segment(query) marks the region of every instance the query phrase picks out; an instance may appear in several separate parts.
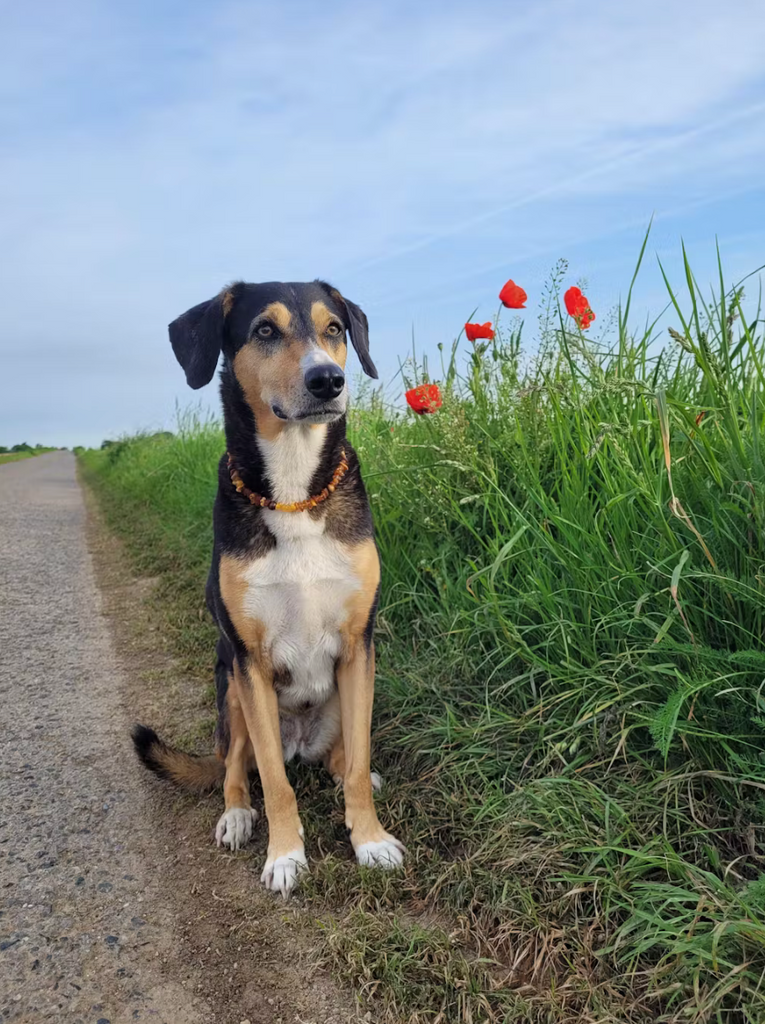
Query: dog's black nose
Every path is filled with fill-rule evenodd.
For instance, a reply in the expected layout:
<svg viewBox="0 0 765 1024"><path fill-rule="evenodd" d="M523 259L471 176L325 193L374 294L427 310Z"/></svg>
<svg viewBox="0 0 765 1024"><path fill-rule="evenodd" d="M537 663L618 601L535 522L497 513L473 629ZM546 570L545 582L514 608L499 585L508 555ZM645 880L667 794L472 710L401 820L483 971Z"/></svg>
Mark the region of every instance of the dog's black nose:
<svg viewBox="0 0 765 1024"><path fill-rule="evenodd" d="M344 373L338 365L329 363L323 363L310 368L306 371L304 379L306 388L315 397L322 400L329 400L338 396L343 390L345 383Z"/></svg>

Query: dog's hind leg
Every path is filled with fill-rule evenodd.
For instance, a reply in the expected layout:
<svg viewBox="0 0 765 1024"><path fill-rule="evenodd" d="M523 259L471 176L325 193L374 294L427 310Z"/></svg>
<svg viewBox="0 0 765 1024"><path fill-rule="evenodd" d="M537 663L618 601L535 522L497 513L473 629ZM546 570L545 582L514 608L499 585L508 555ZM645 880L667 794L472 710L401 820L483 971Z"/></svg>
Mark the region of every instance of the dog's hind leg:
<svg viewBox="0 0 765 1024"><path fill-rule="evenodd" d="M254 758L251 744L240 702L230 684L226 694L226 709L228 717L229 741L225 760L226 772L224 784L225 811L216 826L216 841L218 846L224 845L235 851L244 847L251 837L253 825L258 813L251 807L248 773L248 769Z"/></svg>

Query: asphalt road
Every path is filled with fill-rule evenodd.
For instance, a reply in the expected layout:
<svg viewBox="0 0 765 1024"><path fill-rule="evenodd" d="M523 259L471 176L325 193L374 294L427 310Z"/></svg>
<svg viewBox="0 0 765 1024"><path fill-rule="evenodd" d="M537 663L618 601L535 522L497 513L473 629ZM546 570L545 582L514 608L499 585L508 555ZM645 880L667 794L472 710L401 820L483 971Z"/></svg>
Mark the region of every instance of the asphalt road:
<svg viewBox="0 0 765 1024"><path fill-rule="evenodd" d="M36 1024L50 1020L99 1024L150 1020L159 1024L206 1024L221 1017L194 993L199 987L192 966L177 957L176 923L164 895L168 880L157 851L156 817L144 813L147 796L129 747L129 718L121 703L122 681L86 545L85 509L72 454L61 451L0 467L0 1020Z"/></svg>

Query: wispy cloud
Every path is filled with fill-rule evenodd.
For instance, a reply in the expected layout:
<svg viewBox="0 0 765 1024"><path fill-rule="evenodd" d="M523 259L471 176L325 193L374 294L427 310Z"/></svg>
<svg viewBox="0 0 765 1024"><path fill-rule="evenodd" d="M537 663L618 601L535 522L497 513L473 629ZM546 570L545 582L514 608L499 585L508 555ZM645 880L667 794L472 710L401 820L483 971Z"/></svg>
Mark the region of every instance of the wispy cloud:
<svg viewBox="0 0 765 1024"><path fill-rule="evenodd" d="M167 320L229 279L330 276L373 310L382 366L392 368L408 342L408 326L439 281L453 281L450 303L428 312L427 330L444 330L465 285L480 299L482 274L525 257L528 274L538 274L537 260L563 243L618 234L624 226L733 192L758 189L765 144L762 65L765 25L758 2L650 1L638 7L548 0L516 12L501 3L374 3L246 2L109 5L73 0L62 20L57 4L13 8L3 31L8 58L0 69L0 171L4 182L0 242L13 259L3 282L0 354L16 353L0 384L0 434L12 432L23 405L41 392L59 414L64 439L108 433L159 417L183 391L163 334ZM65 389L39 359L42 345L80 354ZM95 380L108 397L94 419L82 399Z"/></svg>

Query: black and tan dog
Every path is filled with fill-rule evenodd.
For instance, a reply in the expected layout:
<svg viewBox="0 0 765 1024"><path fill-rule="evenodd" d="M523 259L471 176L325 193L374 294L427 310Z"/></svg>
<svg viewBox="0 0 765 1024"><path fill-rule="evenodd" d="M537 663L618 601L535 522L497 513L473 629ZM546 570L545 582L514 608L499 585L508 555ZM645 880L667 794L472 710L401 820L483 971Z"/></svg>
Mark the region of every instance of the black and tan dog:
<svg viewBox="0 0 765 1024"><path fill-rule="evenodd" d="M371 516L356 454L346 439L346 331L368 376L378 376L369 355L367 318L361 309L327 284L236 284L177 318L168 328L173 349L192 389L210 382L222 352L221 390L228 452L220 460L218 493L214 509L214 549L206 602L218 626L216 757L194 758L166 746L152 730L138 725L134 731L135 746L146 767L181 784L203 790L223 781L226 809L216 829L216 841L237 850L250 839L255 813L251 807L248 772L256 769L260 775L269 829L268 854L261 881L286 896L307 864L297 802L283 767L293 756L325 764L335 781L343 783L347 825L359 864L395 867L402 863L404 846L381 827L372 799L377 777L370 773L370 740L375 664L373 634L379 591L380 569Z"/></svg>

